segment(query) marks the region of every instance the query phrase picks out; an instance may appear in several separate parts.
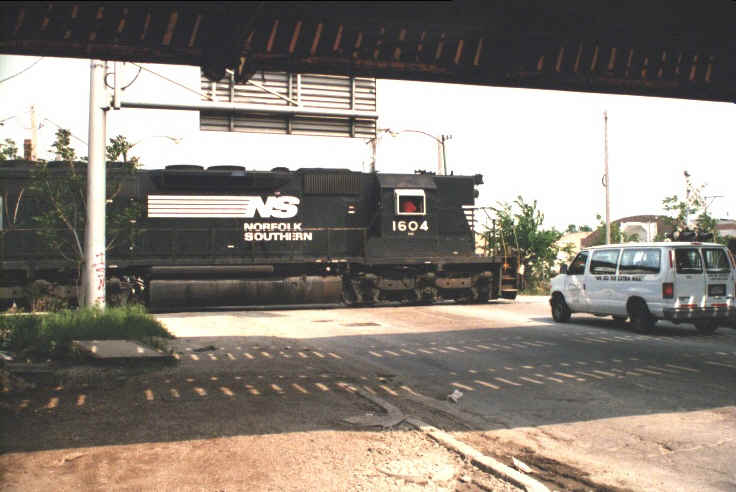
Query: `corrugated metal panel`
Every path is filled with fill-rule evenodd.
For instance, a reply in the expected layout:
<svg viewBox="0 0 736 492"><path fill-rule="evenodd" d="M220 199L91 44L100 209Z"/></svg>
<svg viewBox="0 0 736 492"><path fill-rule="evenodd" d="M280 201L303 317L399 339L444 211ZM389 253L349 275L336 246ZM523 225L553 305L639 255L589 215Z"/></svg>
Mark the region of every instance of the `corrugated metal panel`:
<svg viewBox="0 0 736 492"><path fill-rule="evenodd" d="M201 85L203 99L238 104L263 105L263 112L236 114L204 111L200 112L200 130L225 131L372 138L376 136L377 112L374 119L328 116L300 116L269 113L269 108L300 107L334 110L351 110L369 112L376 112L376 83L374 78L367 78L311 74L291 74L284 72L256 72L247 84L236 84L231 77L214 83L202 76Z"/></svg>

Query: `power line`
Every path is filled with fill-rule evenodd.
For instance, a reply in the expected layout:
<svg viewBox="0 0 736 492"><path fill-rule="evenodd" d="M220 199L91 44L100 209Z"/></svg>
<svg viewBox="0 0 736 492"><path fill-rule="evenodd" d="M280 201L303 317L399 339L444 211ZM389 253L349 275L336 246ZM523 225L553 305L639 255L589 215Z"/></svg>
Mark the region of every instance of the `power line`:
<svg viewBox="0 0 736 492"><path fill-rule="evenodd" d="M212 100L212 97L197 90L191 88L167 77L151 70L136 63L131 62L131 64L140 68L141 69L151 73L171 83L183 88L200 96L201 97L205 97Z"/></svg>
<svg viewBox="0 0 736 492"><path fill-rule="evenodd" d="M42 119L42 123L46 121L50 122L51 123L60 129L67 130L69 129L65 128L51 120L47 118ZM78 137L70 132L70 136L71 136L86 145L88 145L88 142Z"/></svg>
<svg viewBox="0 0 736 492"><path fill-rule="evenodd" d="M42 60L44 59L44 57L40 57L40 58L24 69L17 73L6 78L2 80L0 80L0 84L5 82L20 75L24 73L32 68Z"/></svg>
<svg viewBox="0 0 736 492"><path fill-rule="evenodd" d="M121 88L120 90L125 90L131 86L137 79L142 71L143 67L139 66L139 70L131 81L131 82ZM104 78L105 84L108 88L113 89L115 88L107 82L108 77L113 74L110 73L106 73Z"/></svg>

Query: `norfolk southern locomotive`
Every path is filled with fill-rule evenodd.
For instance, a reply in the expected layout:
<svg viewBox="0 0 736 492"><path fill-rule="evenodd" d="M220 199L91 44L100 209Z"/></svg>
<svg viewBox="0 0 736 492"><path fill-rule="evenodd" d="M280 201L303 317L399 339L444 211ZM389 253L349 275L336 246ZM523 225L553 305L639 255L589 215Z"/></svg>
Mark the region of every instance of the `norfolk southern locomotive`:
<svg viewBox="0 0 736 492"><path fill-rule="evenodd" d="M276 168L268 172L247 170L238 166L202 166L180 165L158 170L139 170L127 174L117 199L140 203L140 215L135 221L135 232L117 243L107 254L107 291L111 303L137 297L154 309L190 307L343 302L350 305L369 305L384 301L425 302L453 299L463 302L483 302L491 298L515 298L517 281L514 258L476 256L472 208L482 176L440 176L419 172L415 174L383 174L354 172L343 169L297 169ZM0 226L0 303L27 302L40 281L47 286L46 295L56 295L74 303L77 267L40 241L33 218L35 200L28 194L31 162L16 161L0 164L1 221ZM69 166L53 163L60 174ZM108 173L114 173L114 166L108 163Z"/></svg>

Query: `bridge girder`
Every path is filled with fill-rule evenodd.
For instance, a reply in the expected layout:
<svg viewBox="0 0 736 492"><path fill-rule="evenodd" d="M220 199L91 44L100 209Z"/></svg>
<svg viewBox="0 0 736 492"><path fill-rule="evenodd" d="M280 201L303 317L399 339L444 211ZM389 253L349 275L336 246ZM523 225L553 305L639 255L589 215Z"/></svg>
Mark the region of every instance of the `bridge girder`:
<svg viewBox="0 0 736 492"><path fill-rule="evenodd" d="M177 3L58 2L2 4L1 9L0 53L178 64L201 66L208 77L219 80L227 67L234 70L238 81L246 80L257 70L276 70L485 85L628 94L722 101L736 101L736 41L733 33L736 5L729 0L700 2L665 0L602 2L575 0L561 1L509 0L481 1L459 0L452 2L299 2Z"/></svg>

